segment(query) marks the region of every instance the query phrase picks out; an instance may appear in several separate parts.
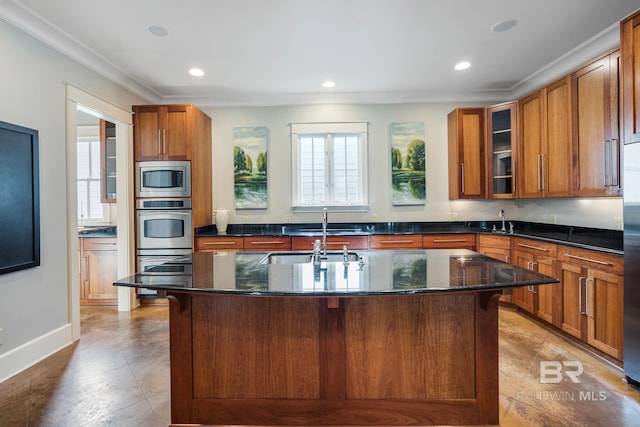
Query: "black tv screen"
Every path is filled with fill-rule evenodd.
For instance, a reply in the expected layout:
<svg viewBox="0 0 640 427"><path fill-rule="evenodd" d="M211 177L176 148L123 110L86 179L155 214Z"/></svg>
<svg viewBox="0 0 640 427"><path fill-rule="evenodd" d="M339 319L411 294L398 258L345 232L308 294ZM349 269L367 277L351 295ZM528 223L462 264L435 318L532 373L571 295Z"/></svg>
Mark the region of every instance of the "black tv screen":
<svg viewBox="0 0 640 427"><path fill-rule="evenodd" d="M0 274L36 267L40 265L39 180L38 166L38 131L0 121Z"/></svg>

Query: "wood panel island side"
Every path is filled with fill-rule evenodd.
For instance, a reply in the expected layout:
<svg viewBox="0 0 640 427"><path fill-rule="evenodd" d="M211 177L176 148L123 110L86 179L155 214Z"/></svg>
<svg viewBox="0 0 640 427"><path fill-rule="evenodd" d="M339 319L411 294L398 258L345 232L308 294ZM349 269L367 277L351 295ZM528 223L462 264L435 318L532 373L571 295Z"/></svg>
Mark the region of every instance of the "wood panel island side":
<svg viewBox="0 0 640 427"><path fill-rule="evenodd" d="M270 256L266 253L193 253L191 276L164 274L136 275L117 281L116 285L152 288L167 291L170 301L171 425L288 425L292 426L437 425L498 425L498 299L505 289L521 286L555 283L559 280L465 250L421 250L413 251L361 251L345 262L343 253L329 254L329 259L314 263L312 257L291 252Z"/></svg>

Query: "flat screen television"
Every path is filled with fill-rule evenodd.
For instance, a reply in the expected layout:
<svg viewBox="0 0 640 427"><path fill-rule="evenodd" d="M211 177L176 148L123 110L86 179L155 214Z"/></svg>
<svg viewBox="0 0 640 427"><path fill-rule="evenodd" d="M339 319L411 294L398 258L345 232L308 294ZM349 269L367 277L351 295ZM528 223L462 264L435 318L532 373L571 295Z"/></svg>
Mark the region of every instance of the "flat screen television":
<svg viewBox="0 0 640 427"><path fill-rule="evenodd" d="M36 267L40 265L40 241L38 132L39 131L0 121L0 274Z"/></svg>

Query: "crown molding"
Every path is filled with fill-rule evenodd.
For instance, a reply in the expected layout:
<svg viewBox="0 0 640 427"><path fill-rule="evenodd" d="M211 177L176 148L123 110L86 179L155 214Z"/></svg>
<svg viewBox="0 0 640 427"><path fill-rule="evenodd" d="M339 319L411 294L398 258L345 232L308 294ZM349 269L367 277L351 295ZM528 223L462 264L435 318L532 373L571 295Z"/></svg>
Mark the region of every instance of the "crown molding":
<svg viewBox="0 0 640 427"><path fill-rule="evenodd" d="M161 94L129 76L126 72L97 53L81 42L33 11L13 1L0 2L0 18L69 58L90 69L98 74L119 85L149 102L156 103L162 99Z"/></svg>

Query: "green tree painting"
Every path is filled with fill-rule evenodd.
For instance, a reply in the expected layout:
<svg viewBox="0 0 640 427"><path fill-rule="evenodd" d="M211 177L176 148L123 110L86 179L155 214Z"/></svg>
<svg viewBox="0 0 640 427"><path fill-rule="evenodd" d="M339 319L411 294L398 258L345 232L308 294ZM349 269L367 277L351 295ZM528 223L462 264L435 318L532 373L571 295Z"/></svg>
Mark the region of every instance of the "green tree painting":
<svg viewBox="0 0 640 427"><path fill-rule="evenodd" d="M392 194L392 205L417 205L426 203L426 149L424 139L424 124L420 122L394 122L389 125L391 152Z"/></svg>
<svg viewBox="0 0 640 427"><path fill-rule="evenodd" d="M267 180L268 164L267 160L268 138L268 129L264 127L236 127L234 131L234 208L239 209L266 209L268 205Z"/></svg>

